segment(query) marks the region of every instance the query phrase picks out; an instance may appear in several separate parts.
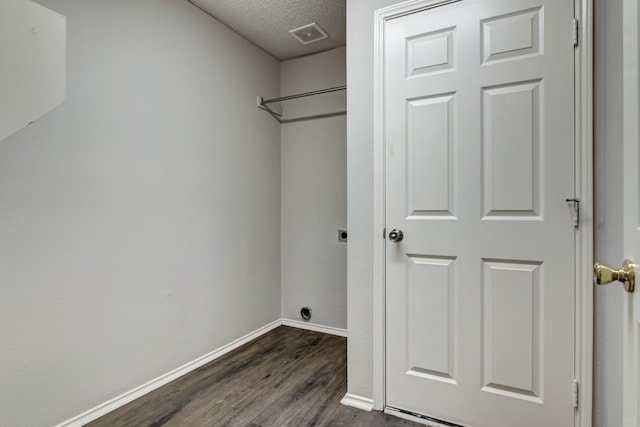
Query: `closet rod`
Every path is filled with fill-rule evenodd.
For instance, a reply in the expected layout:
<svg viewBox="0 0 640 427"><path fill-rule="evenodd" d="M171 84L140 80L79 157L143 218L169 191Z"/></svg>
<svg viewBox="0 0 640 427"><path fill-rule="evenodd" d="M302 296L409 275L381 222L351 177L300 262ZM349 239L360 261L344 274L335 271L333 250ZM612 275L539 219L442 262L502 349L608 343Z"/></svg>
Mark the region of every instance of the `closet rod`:
<svg viewBox="0 0 640 427"><path fill-rule="evenodd" d="M263 100L261 97L261 105L265 105L267 104L290 100L295 99L327 93L335 92L338 91L345 90L348 88L345 86L339 86L335 87L297 94L268 100Z"/></svg>

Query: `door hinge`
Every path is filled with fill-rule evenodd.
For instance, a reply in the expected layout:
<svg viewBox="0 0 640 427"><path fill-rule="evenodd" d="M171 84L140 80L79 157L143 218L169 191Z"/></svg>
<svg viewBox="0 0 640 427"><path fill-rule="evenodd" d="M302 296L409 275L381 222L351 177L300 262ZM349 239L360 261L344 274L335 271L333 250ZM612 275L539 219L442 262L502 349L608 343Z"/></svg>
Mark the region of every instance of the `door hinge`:
<svg viewBox="0 0 640 427"><path fill-rule="evenodd" d="M579 381L574 379L572 389L572 396L573 404L574 408L578 408L579 404Z"/></svg>
<svg viewBox="0 0 640 427"><path fill-rule="evenodd" d="M574 18L573 17L572 26L572 37L573 47L577 47L579 43L579 23L578 19Z"/></svg>
<svg viewBox="0 0 640 427"><path fill-rule="evenodd" d="M571 204L572 209L573 223L575 228L579 230L580 224L580 199L578 198L568 198L567 197L566 202Z"/></svg>

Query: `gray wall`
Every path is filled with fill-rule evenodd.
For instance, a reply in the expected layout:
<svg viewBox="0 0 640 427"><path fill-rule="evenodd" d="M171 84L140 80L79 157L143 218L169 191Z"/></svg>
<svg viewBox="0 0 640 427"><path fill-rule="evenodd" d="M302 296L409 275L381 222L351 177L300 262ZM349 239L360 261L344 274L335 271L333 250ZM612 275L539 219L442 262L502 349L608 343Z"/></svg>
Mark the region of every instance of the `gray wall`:
<svg viewBox="0 0 640 427"><path fill-rule="evenodd" d="M373 121L374 19L373 12L377 9L401 2L397 0L347 0L347 84L349 89L347 104L349 114L347 120L347 152L348 224L350 232L350 240L348 248L348 300L348 393L365 398L373 398L373 245Z"/></svg>
<svg viewBox="0 0 640 427"><path fill-rule="evenodd" d="M397 0L347 0L347 80L349 89L348 106L348 222L350 230L350 241L348 251L348 393L371 399L373 392L373 345L372 341L373 305L372 283L373 277L372 231L373 227L373 60L374 10L401 2ZM595 253L598 260L618 265L622 259L622 213L619 201L622 178L620 169L621 147L621 0L595 0L596 62L595 117L596 232ZM621 322L620 313L622 306L620 289L596 289L595 299L594 412L594 425L612 427L621 425Z"/></svg>
<svg viewBox="0 0 640 427"><path fill-rule="evenodd" d="M347 219L346 172L346 116L311 119L281 125L282 232L282 314L285 319L301 320L299 311L304 305L312 308L312 323L346 329L346 312L347 244L337 242L337 229L346 227ZM344 85L346 81L346 49L344 47L288 61L281 62L281 92L283 96ZM282 103L283 112L287 118L291 118L344 111L346 107L346 92L336 92Z"/></svg>
<svg viewBox="0 0 640 427"><path fill-rule="evenodd" d="M45 426L59 423L211 351L280 317L280 125L254 105L257 94L270 98L279 95L279 62L185 1L167 0L40 0L43 5L68 17L68 94L66 103L0 144L0 426Z"/></svg>

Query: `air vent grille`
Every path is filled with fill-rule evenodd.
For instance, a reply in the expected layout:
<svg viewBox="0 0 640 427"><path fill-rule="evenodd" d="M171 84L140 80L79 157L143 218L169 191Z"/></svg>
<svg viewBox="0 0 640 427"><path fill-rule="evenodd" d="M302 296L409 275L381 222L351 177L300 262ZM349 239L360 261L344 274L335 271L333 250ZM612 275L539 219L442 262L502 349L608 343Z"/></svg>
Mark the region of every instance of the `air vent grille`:
<svg viewBox="0 0 640 427"><path fill-rule="evenodd" d="M329 37L325 31L315 23L312 23L289 31L289 32L294 38L304 45L319 41L325 39Z"/></svg>

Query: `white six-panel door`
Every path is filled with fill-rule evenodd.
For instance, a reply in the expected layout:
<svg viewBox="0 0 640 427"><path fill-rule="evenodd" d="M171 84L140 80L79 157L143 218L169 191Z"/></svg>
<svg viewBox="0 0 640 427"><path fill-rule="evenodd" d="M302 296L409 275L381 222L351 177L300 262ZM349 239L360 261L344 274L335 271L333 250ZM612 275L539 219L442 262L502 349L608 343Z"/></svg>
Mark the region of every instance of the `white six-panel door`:
<svg viewBox="0 0 640 427"><path fill-rule="evenodd" d="M624 0L624 49L624 182L623 190L624 208L624 255L636 264L640 263L640 62L640 10L637 0ZM624 331L623 336L624 344L623 367L623 411L624 427L640 427L640 286L636 285L635 293L624 295Z"/></svg>
<svg viewBox="0 0 640 427"><path fill-rule="evenodd" d="M574 372L574 217L570 200L574 192L574 49L572 41L573 0L463 0L390 20L385 25L385 202L387 234L394 228L404 232L403 241L386 243L386 406L470 426L512 427L571 426L575 422L572 395Z"/></svg>

